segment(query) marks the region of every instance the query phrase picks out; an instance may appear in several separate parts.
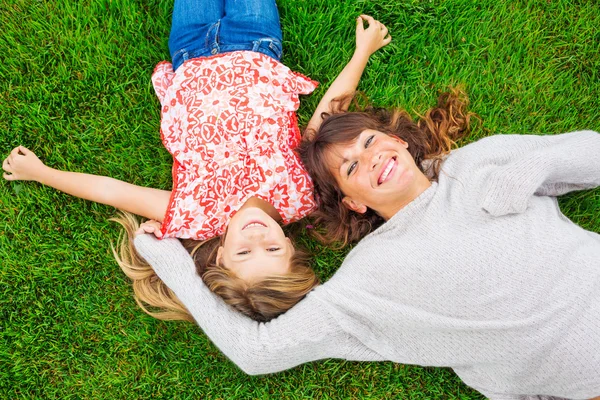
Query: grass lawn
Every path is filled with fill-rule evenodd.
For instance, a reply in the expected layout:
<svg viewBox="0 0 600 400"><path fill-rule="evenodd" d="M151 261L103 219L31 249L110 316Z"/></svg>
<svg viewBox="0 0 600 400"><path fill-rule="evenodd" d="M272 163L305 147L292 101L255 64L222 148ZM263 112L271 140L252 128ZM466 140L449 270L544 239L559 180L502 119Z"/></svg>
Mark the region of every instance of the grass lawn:
<svg viewBox="0 0 600 400"><path fill-rule="evenodd" d="M482 398L448 370L383 363L363 363L329 360L307 364L274 376L247 377L220 353L194 324L158 321L142 313L133 301L131 288L112 257L109 244L117 239L120 229L108 220L116 209L73 198L35 183L0 181L0 398L120 399L143 398L316 398L323 399L356 398L463 399ZM600 131L600 12L596 1L399 0L279 0L284 37L284 64L322 83L314 94L304 99L298 117L306 123L319 98L353 52L355 17L363 11L387 24L394 41L373 57L359 87L379 106L402 106L415 115L433 105L438 92L452 85L462 85L470 96L472 108L484 121L473 133L471 139L495 133L536 133L553 134L586 128ZM149 79L156 63L169 57L167 45L172 1L144 0L6 0L0 3L0 149L2 159L19 143L35 151L48 165L63 169L107 175L141 185L170 189L171 158L159 141L159 106ZM566 196L560 200L564 213L585 228L600 233L600 189ZM345 255L308 243L317 254L315 268L324 279L331 275Z"/></svg>

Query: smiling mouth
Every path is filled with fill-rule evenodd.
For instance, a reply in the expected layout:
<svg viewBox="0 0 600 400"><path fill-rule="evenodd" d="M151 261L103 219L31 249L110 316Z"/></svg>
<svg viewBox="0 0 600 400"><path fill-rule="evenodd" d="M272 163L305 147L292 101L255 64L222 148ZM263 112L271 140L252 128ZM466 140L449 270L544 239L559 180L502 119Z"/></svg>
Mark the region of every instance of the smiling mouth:
<svg viewBox="0 0 600 400"><path fill-rule="evenodd" d="M267 226L267 225L259 221L252 221L250 222L244 226L243 226L242 230L244 230L248 228L252 228L261 227L266 228Z"/></svg>
<svg viewBox="0 0 600 400"><path fill-rule="evenodd" d="M387 179L395 164L396 158L392 157L388 162L386 166L384 167L382 172L378 180L378 185L380 185Z"/></svg>

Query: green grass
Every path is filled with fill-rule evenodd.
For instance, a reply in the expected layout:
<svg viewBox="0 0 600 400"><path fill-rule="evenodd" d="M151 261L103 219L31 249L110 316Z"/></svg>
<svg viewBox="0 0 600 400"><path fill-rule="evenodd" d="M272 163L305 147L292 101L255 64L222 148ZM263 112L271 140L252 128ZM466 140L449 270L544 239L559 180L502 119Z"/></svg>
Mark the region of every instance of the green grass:
<svg viewBox="0 0 600 400"><path fill-rule="evenodd" d="M110 243L115 241L120 230L108 220L116 210L64 195L33 182L0 182L0 398L125 398L374 398L449 398L472 399L480 396L461 383L450 370L383 363L361 363L330 360L303 365L278 375L246 377L193 324L157 321L137 310L127 280L111 257ZM394 42L373 57L359 87L379 106L401 106L416 114L433 105L437 93L451 85L463 85L483 122L473 133L471 139L495 133L559 133L583 128L600 130L600 12L595 1L404 0L279 1L284 35L284 64L323 83L313 95L304 99L298 116L306 123L321 94L352 54L355 18L360 12L371 13L389 27ZM101 0L71 1L8 0L0 3L0 148L3 156L20 143L32 149L49 165L59 168L106 175L140 184L169 190L171 159L158 138L159 107L149 79L155 63L168 58L167 41L172 3L153 0ZM569 195L560 200L564 213L586 228L600 233L600 190ZM317 255L315 266L321 276L329 277L344 255L309 243Z"/></svg>

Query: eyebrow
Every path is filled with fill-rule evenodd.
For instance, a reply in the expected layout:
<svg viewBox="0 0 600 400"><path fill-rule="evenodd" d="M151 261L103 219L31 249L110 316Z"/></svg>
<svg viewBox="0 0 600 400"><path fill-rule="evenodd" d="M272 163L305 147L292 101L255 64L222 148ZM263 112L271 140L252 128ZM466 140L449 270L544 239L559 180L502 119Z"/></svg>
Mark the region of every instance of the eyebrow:
<svg viewBox="0 0 600 400"><path fill-rule="evenodd" d="M339 158L343 159L342 160L340 164L338 165L337 170L340 171L340 175L347 178L348 175L343 173L341 173L342 167L345 163L350 162L350 161L351 160L341 156ZM357 137L355 141L351 142L351 145L354 145L359 141L360 137L361 136Z"/></svg>
<svg viewBox="0 0 600 400"><path fill-rule="evenodd" d="M334 152L332 149L330 152L329 158L334 158L332 157L338 156L335 158L340 158L342 159L341 163L338 164L332 163L335 167L335 171L339 173L341 177L343 177L348 178L347 174L343 174L341 171L343 165L350 160L340 155L339 156L339 152ZM357 136L353 139L346 143L340 143L340 145L344 145L345 144L349 145L353 145L359 142L365 131L363 131Z"/></svg>
<svg viewBox="0 0 600 400"><path fill-rule="evenodd" d="M329 157L332 158L336 157L335 158L343 160L338 165L338 169L345 163L349 161L349 159L345 158L346 157L339 153L342 153L338 151L331 151ZM358 140L358 136L357 139L347 143L347 145L354 145Z"/></svg>
<svg viewBox="0 0 600 400"><path fill-rule="evenodd" d="M334 150L330 148L325 154L325 163L329 172L333 174L334 171L339 171L343 163L347 161L346 159L338 155ZM339 164L337 163L338 159L342 159L342 163Z"/></svg>

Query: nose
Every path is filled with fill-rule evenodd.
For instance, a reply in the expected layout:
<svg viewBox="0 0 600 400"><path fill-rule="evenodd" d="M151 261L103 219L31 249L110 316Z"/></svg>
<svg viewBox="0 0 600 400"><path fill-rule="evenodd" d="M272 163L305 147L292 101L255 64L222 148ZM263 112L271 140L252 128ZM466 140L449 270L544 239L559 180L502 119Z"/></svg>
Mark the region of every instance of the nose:
<svg viewBox="0 0 600 400"><path fill-rule="evenodd" d="M378 165L380 162L382 157L381 153L379 153L370 148L368 148L363 151L363 160L360 160L368 166L369 170L370 171L374 170Z"/></svg>

